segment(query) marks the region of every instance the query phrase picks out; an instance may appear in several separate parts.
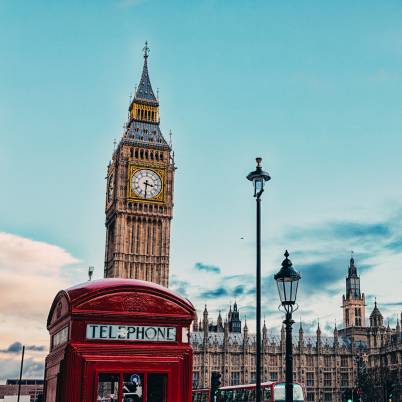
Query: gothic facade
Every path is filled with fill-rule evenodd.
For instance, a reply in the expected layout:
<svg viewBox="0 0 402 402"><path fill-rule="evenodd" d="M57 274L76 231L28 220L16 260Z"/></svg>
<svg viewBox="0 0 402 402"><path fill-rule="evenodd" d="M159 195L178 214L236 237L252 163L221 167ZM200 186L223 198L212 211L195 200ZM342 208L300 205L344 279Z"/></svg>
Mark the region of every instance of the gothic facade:
<svg viewBox="0 0 402 402"><path fill-rule="evenodd" d="M168 286L169 270L170 226L172 217L173 201L173 182L175 170L171 145L167 143L160 129L159 102L153 91L149 77L147 61L149 48L146 43L144 50L144 64L141 78L133 99L129 106L129 115L124 133L115 150L107 170L107 183L105 208L106 220L106 239L104 277L136 278Z"/></svg>
<svg viewBox="0 0 402 402"><path fill-rule="evenodd" d="M334 328L332 337L323 336L319 324L314 335L305 334L301 324L293 339L294 379L305 386L307 401L340 402L344 391L356 387L357 381L357 357L361 357L367 369L376 372L385 367L395 376L395 384L402 385L402 336L399 318L395 330L384 326L383 318L376 302L370 317L370 326L365 326L364 294L360 294L360 281L353 258L351 258L346 281L346 294L343 298L344 321L342 329ZM256 336L248 332L247 323L243 325L242 332L236 332L231 329L231 308L228 317L223 324L220 313L216 325L212 324L205 306L202 320L194 324L191 340L194 349L193 384L195 388L204 388L210 386L211 373L215 371L222 373L222 385L232 385L255 382L255 370ZM262 381L283 381L285 377L285 332L283 326L279 333L268 328L264 321L262 332Z"/></svg>

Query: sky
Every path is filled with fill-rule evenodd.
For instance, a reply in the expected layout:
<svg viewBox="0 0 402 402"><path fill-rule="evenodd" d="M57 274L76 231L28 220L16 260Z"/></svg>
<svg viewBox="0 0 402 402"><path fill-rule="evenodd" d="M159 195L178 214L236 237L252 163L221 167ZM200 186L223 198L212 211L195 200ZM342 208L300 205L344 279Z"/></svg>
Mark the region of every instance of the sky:
<svg viewBox="0 0 402 402"><path fill-rule="evenodd" d="M285 249L302 276L298 300L300 307L295 316L313 334L319 321L324 333L331 334L335 321L342 326L341 301L350 254L353 250L370 314L376 296L385 320L394 326L402 308L401 284L402 244L402 29L402 4L398 1L316 2L312 1L132 0L43 1L0 0L0 175L2 186L0 211L0 381L17 375L22 343L28 346L24 376L41 378L49 341L45 321L52 300L58 290L86 280L88 265L95 265L94 279L103 276L105 175L113 150L113 139L119 140L126 122L129 99L140 79L144 41L150 42L149 71L154 90L159 87L162 131L167 135L172 130L176 164L174 218L172 223L170 287L191 300L201 315L205 303L212 319L237 299L243 321L246 317L250 330L254 329L255 203L246 175L255 168L255 157L260 155L272 178L262 197L262 236L263 314L270 332L278 332L282 316L272 275L279 270Z"/></svg>

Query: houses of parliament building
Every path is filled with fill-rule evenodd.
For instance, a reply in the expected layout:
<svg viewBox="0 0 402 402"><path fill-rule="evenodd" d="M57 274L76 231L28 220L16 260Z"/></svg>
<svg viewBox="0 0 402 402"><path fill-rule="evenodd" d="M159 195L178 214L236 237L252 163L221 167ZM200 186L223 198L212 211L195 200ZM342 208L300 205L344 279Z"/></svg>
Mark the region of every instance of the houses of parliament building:
<svg viewBox="0 0 402 402"><path fill-rule="evenodd" d="M105 212L106 216L106 238L104 276L142 279L168 287L169 267L170 229L173 210L173 196L175 167L172 147L160 130L159 100L152 89L148 69L149 48L146 43L144 50L144 62L141 78L129 107L129 116L124 133L113 153L107 172ZM399 318L395 328L385 325L380 309L375 301L366 326L366 299L360 288L360 280L355 262L351 257L347 271L345 294L342 298L343 320L342 330L334 327L332 337L322 335L319 324L314 334L305 333L301 324L293 339L294 379L305 385L307 401L341 401L342 391L355 387L357 372L357 357L363 358L366 367L381 375L383 369L394 376L401 396L402 372L402 337ZM194 350L193 369L193 388L210 387L211 372L221 372L223 385L250 383L255 382L255 358L256 342L254 334L249 333L246 322L242 323L236 302L225 315L212 320L206 306L199 321L195 319L190 338ZM285 354L285 328L271 328L264 322L262 333L262 380L284 380Z"/></svg>

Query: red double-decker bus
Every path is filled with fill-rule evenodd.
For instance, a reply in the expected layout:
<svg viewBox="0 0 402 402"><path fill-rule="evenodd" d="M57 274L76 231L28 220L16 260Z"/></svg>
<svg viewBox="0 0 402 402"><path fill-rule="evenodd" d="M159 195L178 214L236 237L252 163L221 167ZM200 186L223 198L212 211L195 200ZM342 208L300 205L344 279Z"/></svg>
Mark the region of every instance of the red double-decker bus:
<svg viewBox="0 0 402 402"><path fill-rule="evenodd" d="M256 402L256 384L248 384L246 385L227 386L219 388L218 394L216 400L216 402ZM262 394L262 402L285 402L285 383L281 382L266 382L261 384ZM197 390L193 390L193 394L192 402L215 402L211 400L210 389L199 389ZM294 402L305 402L304 395L302 386L298 383L294 383L293 388L293 398Z"/></svg>

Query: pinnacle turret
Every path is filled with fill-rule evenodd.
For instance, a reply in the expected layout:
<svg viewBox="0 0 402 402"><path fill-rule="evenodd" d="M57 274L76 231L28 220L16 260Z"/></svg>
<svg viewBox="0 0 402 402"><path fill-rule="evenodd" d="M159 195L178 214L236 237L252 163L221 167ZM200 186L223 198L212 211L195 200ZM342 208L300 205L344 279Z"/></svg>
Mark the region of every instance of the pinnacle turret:
<svg viewBox="0 0 402 402"><path fill-rule="evenodd" d="M262 329L263 339L267 339L268 338L267 329L266 322L264 318L263 328Z"/></svg>
<svg viewBox="0 0 402 402"><path fill-rule="evenodd" d="M383 317L377 305L377 302L375 298L375 302L374 307L369 319L370 321L370 326L373 327L382 327L383 325Z"/></svg>

